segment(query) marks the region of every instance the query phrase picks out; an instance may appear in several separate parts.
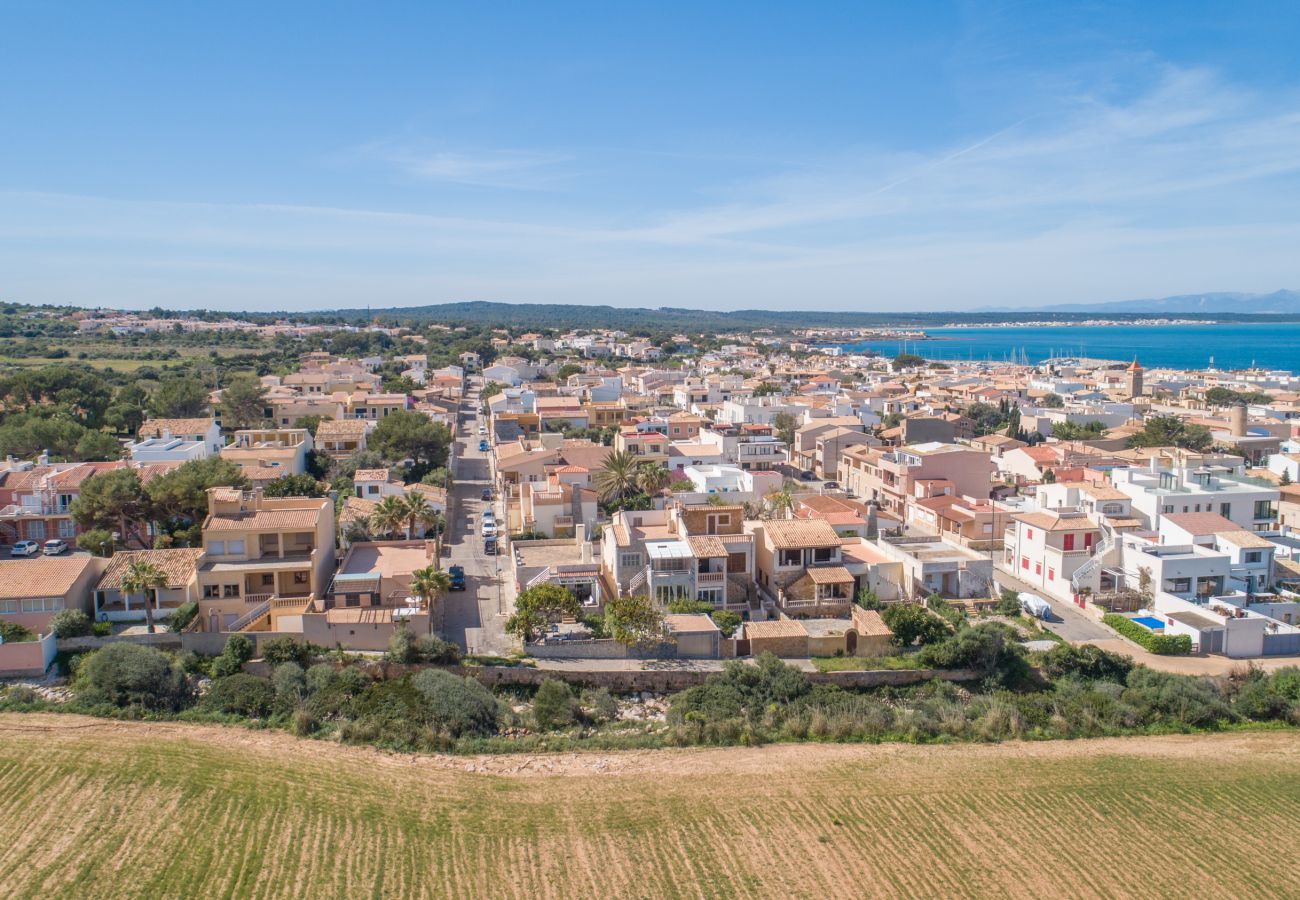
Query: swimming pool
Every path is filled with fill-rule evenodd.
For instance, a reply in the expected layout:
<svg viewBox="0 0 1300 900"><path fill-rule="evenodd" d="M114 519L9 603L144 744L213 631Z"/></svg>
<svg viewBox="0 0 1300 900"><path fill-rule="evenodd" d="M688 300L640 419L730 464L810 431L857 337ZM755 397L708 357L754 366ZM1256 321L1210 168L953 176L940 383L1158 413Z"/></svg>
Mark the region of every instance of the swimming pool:
<svg viewBox="0 0 1300 900"><path fill-rule="evenodd" d="M1161 630L1166 626L1164 620L1149 616L1143 616L1141 617L1134 617L1133 621L1138 623L1150 630L1154 631Z"/></svg>

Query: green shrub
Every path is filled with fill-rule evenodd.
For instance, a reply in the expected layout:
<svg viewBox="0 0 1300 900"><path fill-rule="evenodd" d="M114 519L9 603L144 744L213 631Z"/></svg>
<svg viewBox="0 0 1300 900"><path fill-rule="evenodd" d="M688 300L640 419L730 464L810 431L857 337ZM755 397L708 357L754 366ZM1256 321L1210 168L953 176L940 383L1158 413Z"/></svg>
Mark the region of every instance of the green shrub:
<svg viewBox="0 0 1300 900"><path fill-rule="evenodd" d="M199 611L198 603L194 601L187 601L171 612L166 621L167 630L173 633L179 633L185 630L197 616Z"/></svg>
<svg viewBox="0 0 1300 900"><path fill-rule="evenodd" d="M98 637L107 637L112 635L112 627L111 623L107 621L95 622L92 625L92 633Z"/></svg>
<svg viewBox="0 0 1300 900"><path fill-rule="evenodd" d="M1234 699L1234 706L1238 713L1250 719L1259 720L1285 719L1290 717L1300 702L1300 668L1288 667L1267 675L1253 667L1247 680L1238 690Z"/></svg>
<svg viewBox="0 0 1300 900"><path fill-rule="evenodd" d="M88 636L93 633L93 624L89 616L83 611L79 609L65 609L56 613L51 617L49 627L56 637L61 639Z"/></svg>
<svg viewBox="0 0 1300 900"><path fill-rule="evenodd" d="M489 735L497 730L497 702L491 692L475 679L458 677L443 670L425 669L412 676L411 683L424 702L428 719L433 726L453 737L465 735Z"/></svg>
<svg viewBox="0 0 1300 900"><path fill-rule="evenodd" d="M1185 655L1191 652L1191 638L1186 635L1166 635L1154 633L1131 619L1114 613L1104 615L1102 622L1152 653L1160 655Z"/></svg>
<svg viewBox="0 0 1300 900"><path fill-rule="evenodd" d="M554 730L572 725L576 717L576 705L570 686L565 682L553 679L545 679L539 686L534 698L532 713L539 730Z"/></svg>
<svg viewBox="0 0 1300 900"><path fill-rule="evenodd" d="M401 664L411 664L419 661L418 652L416 646L416 639L408 627L401 625L395 629L389 641L387 650L384 657L386 661Z"/></svg>
<svg viewBox="0 0 1300 900"><path fill-rule="evenodd" d="M1060 643L1042 655L1041 662L1044 672L1052 678L1072 675L1091 680L1123 681L1134 666L1128 657L1090 645L1073 645Z"/></svg>
<svg viewBox="0 0 1300 900"><path fill-rule="evenodd" d="M1023 675L1027 669L1022 648L1005 626L999 623L987 622L971 628L967 628L940 643L925 646L918 652L918 661L925 667L944 669L970 669L987 676L997 673L1008 679Z"/></svg>
<svg viewBox="0 0 1300 900"><path fill-rule="evenodd" d="M1003 588L998 601L994 608L994 612L999 615L1006 616L1016 616L1022 613L1017 591Z"/></svg>
<svg viewBox="0 0 1300 900"><path fill-rule="evenodd" d="M121 707L137 707L152 710L176 710L188 700L188 684L182 672L161 652L151 647L123 642L111 644L86 656L77 668L77 695L79 700L90 705L103 703Z"/></svg>
<svg viewBox="0 0 1300 900"><path fill-rule="evenodd" d="M203 700L204 706L215 711L252 718L262 718L270 713L277 694L268 679L244 673L237 673L215 680Z"/></svg>
<svg viewBox="0 0 1300 900"><path fill-rule="evenodd" d="M740 626L742 619L738 613L727 610L714 610L710 615L714 623L720 630L724 638L730 638Z"/></svg>
<svg viewBox="0 0 1300 900"><path fill-rule="evenodd" d="M1155 716L1161 716L1172 722L1197 727L1211 727L1235 719L1234 713L1222 697L1215 683L1208 679L1159 672L1143 667L1135 667L1128 675L1127 688L1121 697L1141 713L1145 721Z"/></svg>
<svg viewBox="0 0 1300 900"><path fill-rule="evenodd" d="M282 663L274 669L272 676L272 685L274 689L277 701L285 705L295 705L307 695L307 682L306 675L303 669L298 663L290 661Z"/></svg>
<svg viewBox="0 0 1300 900"><path fill-rule="evenodd" d="M423 662L440 665L455 665L461 661L462 655L459 647L454 643L443 640L433 636L421 636L415 640L415 652L418 659Z"/></svg>
<svg viewBox="0 0 1300 900"><path fill-rule="evenodd" d="M924 645L942 640L951 633L946 624L917 603L892 603L885 606L880 615L893 634L892 641L898 646L907 647L916 644Z"/></svg>
<svg viewBox="0 0 1300 900"><path fill-rule="evenodd" d="M16 623L0 621L0 642L7 643L21 643L36 640L37 635L27 628Z"/></svg>
<svg viewBox="0 0 1300 900"><path fill-rule="evenodd" d="M715 609L714 604L704 601L682 598L670 601L667 605L667 612L671 614L709 614Z"/></svg>
<svg viewBox="0 0 1300 900"><path fill-rule="evenodd" d="M580 701L584 717L594 723L603 723L611 721L617 718L618 709L617 702L608 689L603 687L583 691Z"/></svg>
<svg viewBox="0 0 1300 900"><path fill-rule="evenodd" d="M312 659L318 654L319 648L290 637L286 636L271 639L262 643L260 648L262 659L273 667L292 662L300 666L309 665Z"/></svg>
<svg viewBox="0 0 1300 900"><path fill-rule="evenodd" d="M211 671L214 678L221 678L241 672L243 664L251 659L254 649L253 643L247 636L235 633L228 638L222 653L213 662Z"/></svg>

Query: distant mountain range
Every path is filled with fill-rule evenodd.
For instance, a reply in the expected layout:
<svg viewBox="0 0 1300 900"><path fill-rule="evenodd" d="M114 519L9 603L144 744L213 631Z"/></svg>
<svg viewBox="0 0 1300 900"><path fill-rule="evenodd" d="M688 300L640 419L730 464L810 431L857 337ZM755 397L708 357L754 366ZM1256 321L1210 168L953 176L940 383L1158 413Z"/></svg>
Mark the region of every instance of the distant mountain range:
<svg viewBox="0 0 1300 900"><path fill-rule="evenodd" d="M1258 294L1238 292L1222 292L1173 296L1155 299L1131 300L1097 303L1053 305L1033 308L1044 312L1141 315L1147 314L1166 315L1187 314L1210 315L1220 313L1285 315L1300 314L1300 292L1291 290L1279 290L1268 294ZM996 312L1013 312L1007 308L998 308Z"/></svg>

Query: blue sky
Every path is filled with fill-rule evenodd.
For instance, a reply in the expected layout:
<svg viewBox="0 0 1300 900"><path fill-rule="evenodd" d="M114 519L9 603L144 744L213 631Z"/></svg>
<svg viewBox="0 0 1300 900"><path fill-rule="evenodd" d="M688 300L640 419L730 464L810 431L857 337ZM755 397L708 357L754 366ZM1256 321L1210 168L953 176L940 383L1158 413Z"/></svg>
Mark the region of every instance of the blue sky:
<svg viewBox="0 0 1300 900"><path fill-rule="evenodd" d="M1114 300L1206 291L1300 289L1300 5L1289 3L518 3L0 3L0 298L28 302L271 310L489 300L715 308L933 310Z"/></svg>

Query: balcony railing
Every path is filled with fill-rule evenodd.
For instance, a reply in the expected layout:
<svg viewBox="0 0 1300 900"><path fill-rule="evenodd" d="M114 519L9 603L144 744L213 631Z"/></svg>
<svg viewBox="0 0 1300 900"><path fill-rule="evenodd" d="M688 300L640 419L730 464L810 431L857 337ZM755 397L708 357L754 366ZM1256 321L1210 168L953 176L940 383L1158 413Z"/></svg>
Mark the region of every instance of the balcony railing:
<svg viewBox="0 0 1300 900"><path fill-rule="evenodd" d="M723 586L726 582L726 572L696 572L696 584L700 587L706 587Z"/></svg>

